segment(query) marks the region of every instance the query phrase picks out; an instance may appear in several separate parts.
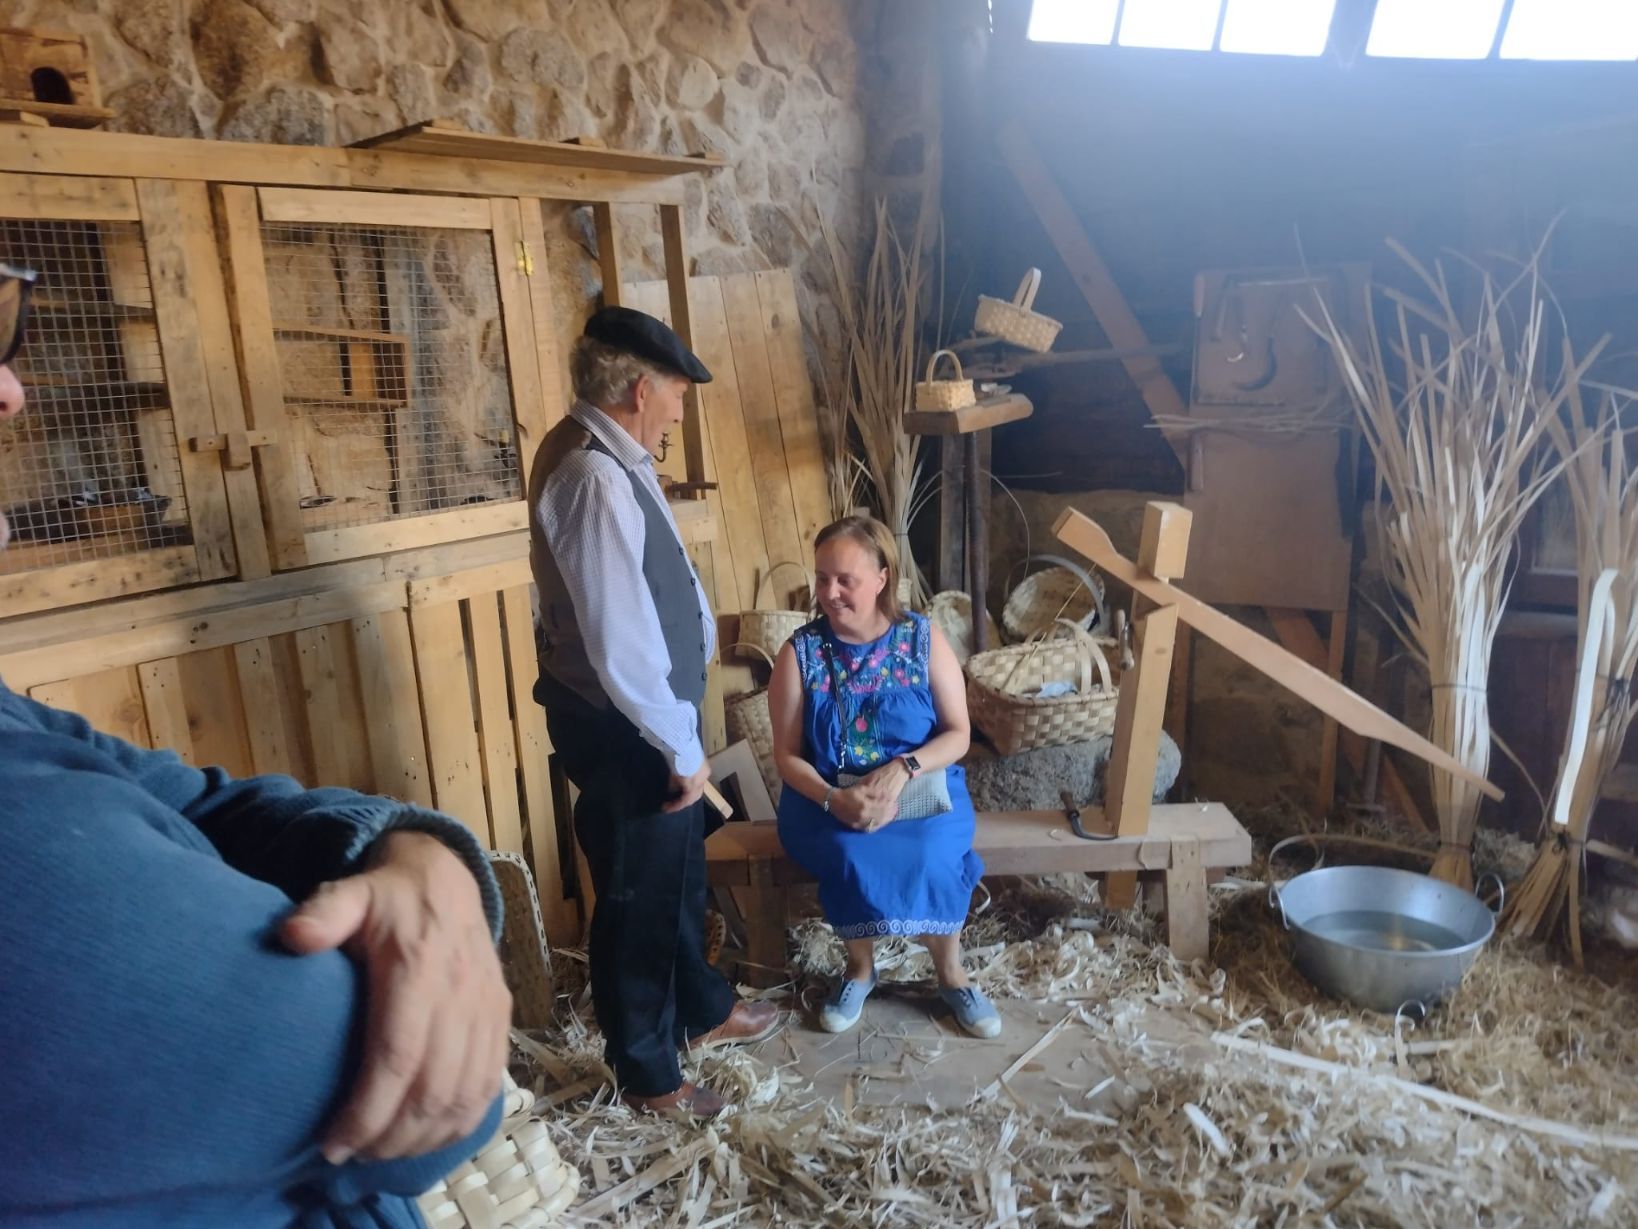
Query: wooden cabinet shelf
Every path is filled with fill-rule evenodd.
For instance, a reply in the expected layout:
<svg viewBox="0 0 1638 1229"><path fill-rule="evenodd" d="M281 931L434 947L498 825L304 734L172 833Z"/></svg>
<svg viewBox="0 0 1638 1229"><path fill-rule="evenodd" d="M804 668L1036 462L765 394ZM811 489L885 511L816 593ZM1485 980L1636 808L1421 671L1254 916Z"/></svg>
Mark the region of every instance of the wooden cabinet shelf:
<svg viewBox="0 0 1638 1229"><path fill-rule="evenodd" d="M721 169L725 161L715 154L665 155L606 148L602 146L511 137L475 132L446 121L428 120L353 143L353 148L532 164L562 168L619 171L645 175L676 175Z"/></svg>

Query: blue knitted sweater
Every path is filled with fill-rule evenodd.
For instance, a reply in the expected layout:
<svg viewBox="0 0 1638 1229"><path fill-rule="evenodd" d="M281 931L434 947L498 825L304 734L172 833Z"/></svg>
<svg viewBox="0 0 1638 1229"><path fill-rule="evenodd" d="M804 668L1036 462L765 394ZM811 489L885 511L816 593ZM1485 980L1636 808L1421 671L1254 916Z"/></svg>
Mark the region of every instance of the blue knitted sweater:
<svg viewBox="0 0 1638 1229"><path fill-rule="evenodd" d="M341 789L308 790L286 777L231 779L219 769L195 770L170 752L142 750L91 729L83 719L21 698L0 685L0 1092L0 1226L38 1229L397 1229L422 1225L411 1199L468 1156L498 1123L498 1101L477 1136L422 1158L331 1167L317 1153L320 1134L350 1089L359 1055L364 985L354 965L338 951L296 958L281 949L272 933L279 919L322 882L355 871L372 841L389 829L419 829L443 838L473 870L498 933L500 897L479 845L462 825L438 814Z"/></svg>

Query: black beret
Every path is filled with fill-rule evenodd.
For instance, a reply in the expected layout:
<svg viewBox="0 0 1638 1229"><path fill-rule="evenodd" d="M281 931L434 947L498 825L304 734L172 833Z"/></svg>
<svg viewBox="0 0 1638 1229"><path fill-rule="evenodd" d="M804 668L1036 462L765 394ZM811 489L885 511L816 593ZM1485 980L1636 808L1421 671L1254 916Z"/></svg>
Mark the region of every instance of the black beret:
<svg viewBox="0 0 1638 1229"><path fill-rule="evenodd" d="M585 326L584 335L632 354L676 373L697 384L709 383L713 376L701 361L664 322L643 312L620 306L604 307L592 315Z"/></svg>

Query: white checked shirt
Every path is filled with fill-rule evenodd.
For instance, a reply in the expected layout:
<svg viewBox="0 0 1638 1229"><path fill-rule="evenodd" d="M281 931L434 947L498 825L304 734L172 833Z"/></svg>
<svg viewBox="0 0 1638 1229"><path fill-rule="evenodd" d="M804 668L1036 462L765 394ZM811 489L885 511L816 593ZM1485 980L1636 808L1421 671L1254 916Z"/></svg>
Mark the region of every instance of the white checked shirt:
<svg viewBox="0 0 1638 1229"><path fill-rule="evenodd" d="M653 457L634 438L597 407L577 400L570 412L613 456L586 448L569 454L545 482L534 514L567 587L589 659L614 706L634 724L644 739L664 754L677 776L689 776L704 763L696 707L674 696L668 681L672 666L653 599L642 569L646 522L627 473L635 472L666 512L674 534L678 533L655 472ZM696 586L707 660L714 652L715 626L703 586Z"/></svg>

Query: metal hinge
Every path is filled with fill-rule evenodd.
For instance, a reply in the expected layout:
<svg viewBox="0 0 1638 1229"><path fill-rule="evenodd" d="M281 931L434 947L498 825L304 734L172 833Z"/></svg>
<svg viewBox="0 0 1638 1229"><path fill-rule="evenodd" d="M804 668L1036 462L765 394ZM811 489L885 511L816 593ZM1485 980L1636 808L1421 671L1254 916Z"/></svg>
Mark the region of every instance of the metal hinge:
<svg viewBox="0 0 1638 1229"><path fill-rule="evenodd" d="M519 240L517 244L518 254L518 269L526 276L532 276L534 271L533 257L527 242Z"/></svg>

